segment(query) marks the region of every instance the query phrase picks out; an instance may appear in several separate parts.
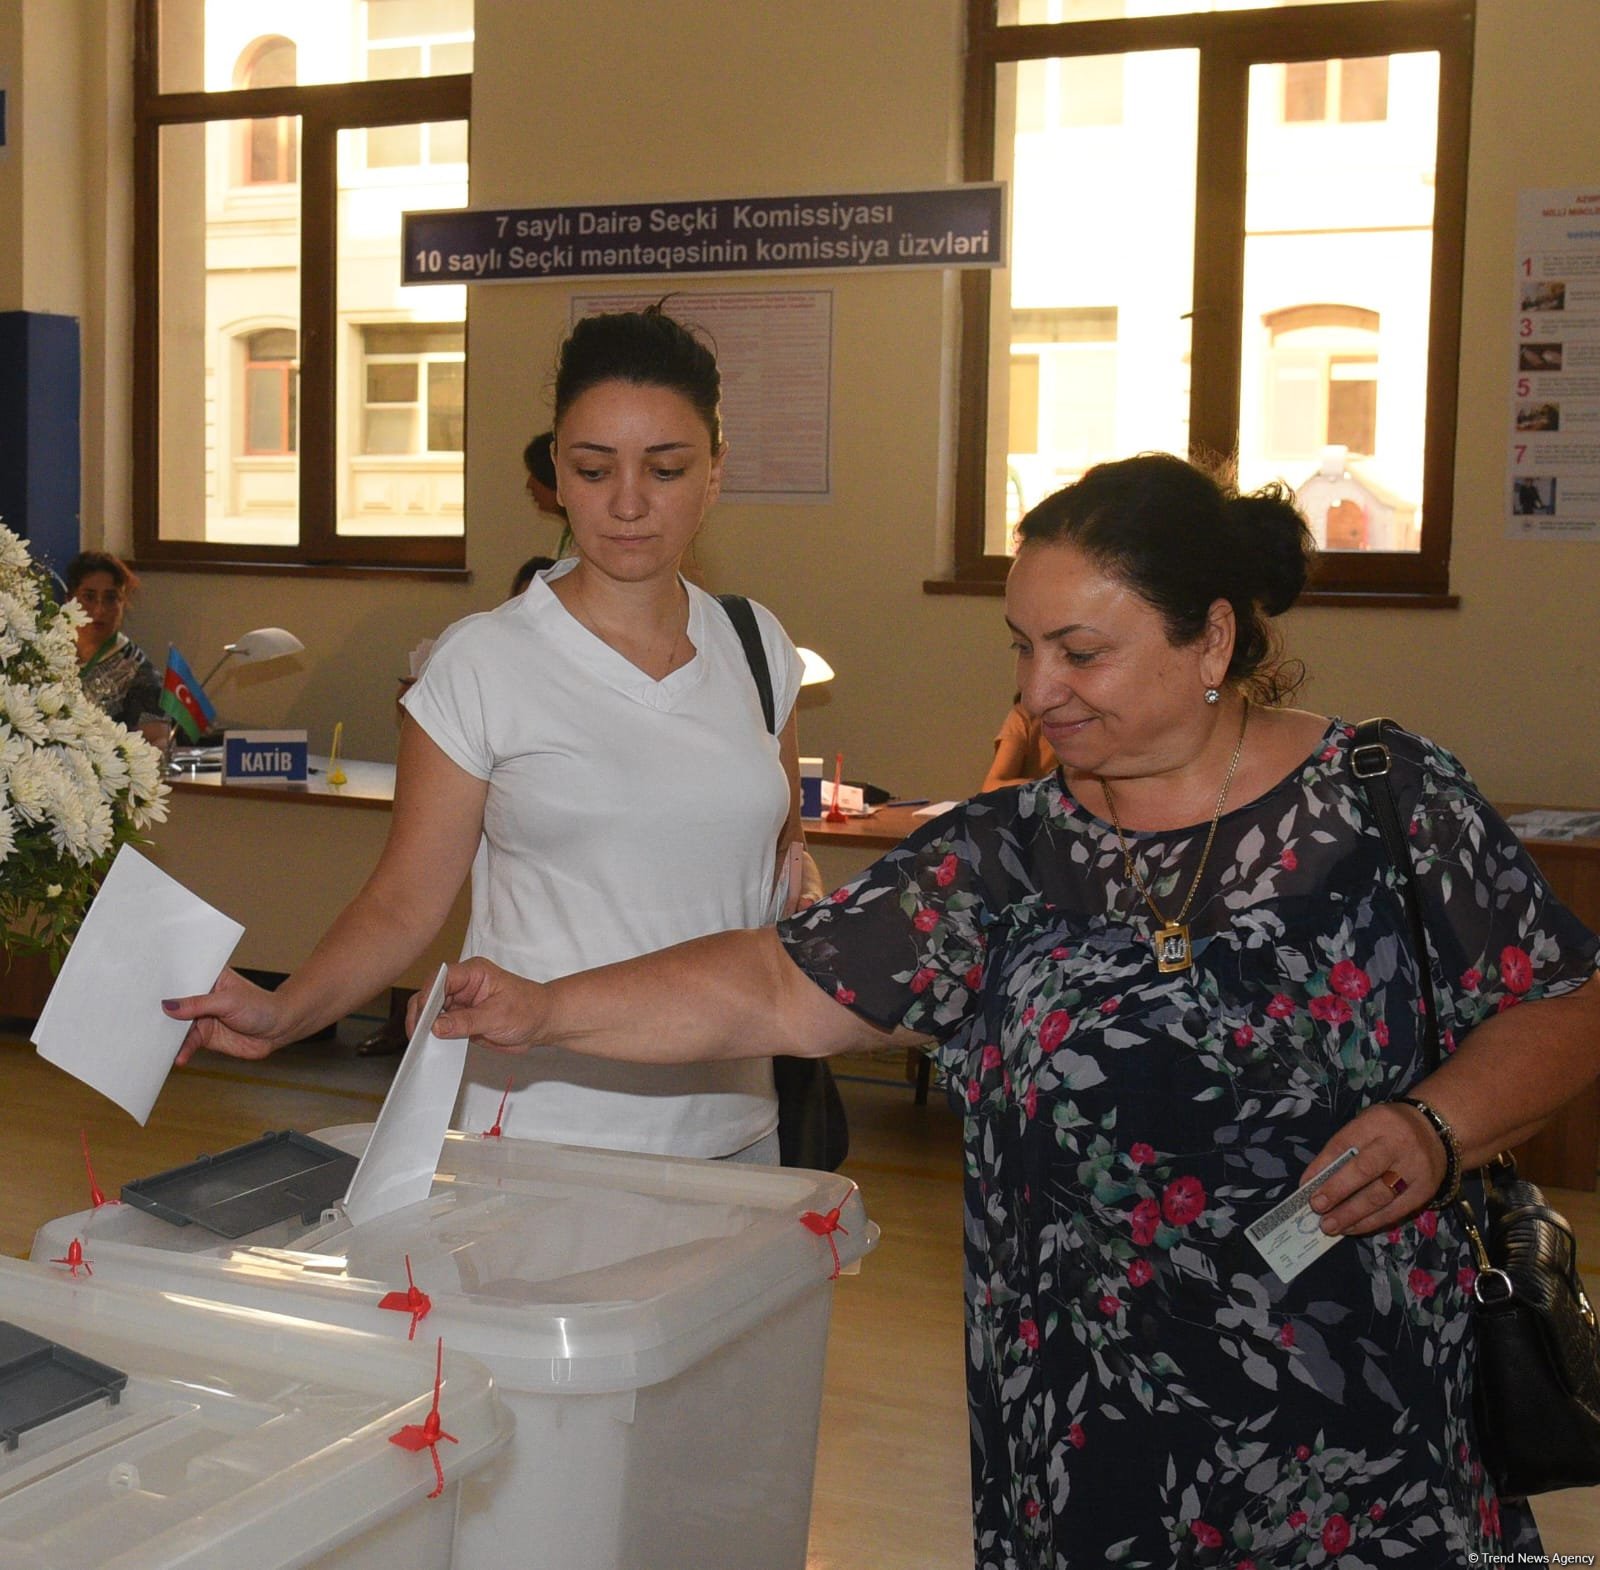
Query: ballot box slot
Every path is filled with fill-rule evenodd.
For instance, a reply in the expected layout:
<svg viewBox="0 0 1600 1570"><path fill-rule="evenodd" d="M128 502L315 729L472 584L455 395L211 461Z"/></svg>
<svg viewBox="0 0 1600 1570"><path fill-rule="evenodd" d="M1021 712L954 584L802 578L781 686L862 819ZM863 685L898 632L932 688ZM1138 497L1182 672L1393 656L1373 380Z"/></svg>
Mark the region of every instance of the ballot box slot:
<svg viewBox="0 0 1600 1570"><path fill-rule="evenodd" d="M124 1184L120 1193L123 1201L179 1226L194 1224L225 1238L239 1238L290 1219L311 1225L344 1196L358 1161L354 1156L295 1131L280 1131L160 1174Z"/></svg>

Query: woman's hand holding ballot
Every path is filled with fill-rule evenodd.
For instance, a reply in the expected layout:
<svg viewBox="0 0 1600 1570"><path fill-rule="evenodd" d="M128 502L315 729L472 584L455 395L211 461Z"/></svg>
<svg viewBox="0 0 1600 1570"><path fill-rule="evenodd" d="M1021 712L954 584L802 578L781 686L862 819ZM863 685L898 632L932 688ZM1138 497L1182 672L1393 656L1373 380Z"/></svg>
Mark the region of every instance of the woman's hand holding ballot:
<svg viewBox="0 0 1600 1570"><path fill-rule="evenodd" d="M442 1039L469 1037L476 1043L510 1053L520 1053L540 1044L547 986L515 975L488 960L473 958L448 968L445 1003L433 1026L433 1033ZM407 1006L406 1025L408 1034L413 1031L424 999L420 992L413 994Z"/></svg>
<svg viewBox="0 0 1600 1570"><path fill-rule="evenodd" d="M162 1001L167 1017L192 1022L174 1063L184 1066L201 1047L237 1058L263 1059L289 1038L282 1033L284 1009L275 994L253 984L231 969L224 970L209 994Z"/></svg>

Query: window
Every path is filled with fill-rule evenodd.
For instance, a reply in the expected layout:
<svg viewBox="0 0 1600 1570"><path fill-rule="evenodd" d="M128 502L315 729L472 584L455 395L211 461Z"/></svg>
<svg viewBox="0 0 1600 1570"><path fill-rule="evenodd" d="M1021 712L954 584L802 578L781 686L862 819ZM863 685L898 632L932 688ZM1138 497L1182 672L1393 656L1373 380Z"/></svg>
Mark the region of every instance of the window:
<svg viewBox="0 0 1600 1570"><path fill-rule="evenodd" d="M241 179L247 185L292 184L297 180L297 139L295 118L289 116L245 121L242 140ZM295 85L296 49L290 40L277 36L256 41L241 60L237 74L237 85L251 89Z"/></svg>
<svg viewBox="0 0 1600 1570"><path fill-rule="evenodd" d="M1336 529L1312 596L1447 598L1472 19L1472 0L1375 0L1367 4L1160 0L1131 17L1123 0L969 0L966 176L1009 183L1008 267L964 276L954 587L999 586L1019 514L1096 462L1154 448L1230 464L1246 488L1282 478L1306 503L1333 463L1382 503L1384 526Z"/></svg>
<svg viewBox="0 0 1600 1570"><path fill-rule="evenodd" d="M1347 123L1380 121L1387 118L1389 69L1389 60L1382 56L1362 59L1287 62L1283 67L1283 120L1290 123L1334 121Z"/></svg>
<svg viewBox="0 0 1600 1570"><path fill-rule="evenodd" d="M1351 453L1371 457L1377 449L1377 429L1379 316L1356 307L1302 306L1274 313L1265 323L1269 339L1265 451L1269 457L1298 469L1320 458L1323 448L1336 444Z"/></svg>
<svg viewBox="0 0 1600 1570"><path fill-rule="evenodd" d="M459 324L401 324L364 328L365 402L362 451L366 454L408 454L462 451L464 431L464 332Z"/></svg>
<svg viewBox="0 0 1600 1570"><path fill-rule="evenodd" d="M251 32L252 8L229 0L137 0L136 107L135 543L141 561L458 569L464 564L465 288L399 286L402 212L465 205L473 0L329 0L282 18L283 33Z"/></svg>
<svg viewBox="0 0 1600 1570"><path fill-rule="evenodd" d="M469 73L472 65L472 0L367 0L367 73L369 80L392 80ZM366 132L366 161L369 168L404 168L430 164L466 163L465 125L436 125L381 126Z"/></svg>
<svg viewBox="0 0 1600 1570"><path fill-rule="evenodd" d="M296 450L297 398L296 334L291 330L274 329L250 334L245 340L243 378L244 407L242 451L245 455L291 455Z"/></svg>

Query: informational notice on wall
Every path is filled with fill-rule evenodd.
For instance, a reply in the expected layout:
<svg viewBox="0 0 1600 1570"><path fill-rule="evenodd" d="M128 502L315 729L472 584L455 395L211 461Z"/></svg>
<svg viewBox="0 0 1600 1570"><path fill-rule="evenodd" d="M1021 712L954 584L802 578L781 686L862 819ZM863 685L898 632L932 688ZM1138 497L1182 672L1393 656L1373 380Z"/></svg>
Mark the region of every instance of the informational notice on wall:
<svg viewBox="0 0 1600 1570"><path fill-rule="evenodd" d="M818 503L830 500L831 369L833 296L830 290L743 292L673 292L667 302L669 313L704 336L715 350L722 379L722 419L728 450L721 496L743 502ZM660 290L647 294L577 295L571 301L571 320L602 312L639 309L662 299Z"/></svg>
<svg viewBox="0 0 1600 1570"><path fill-rule="evenodd" d="M921 190L627 203L595 203L543 208L452 210L404 213L402 279L405 285L866 270L887 269L999 267L1003 262L1003 186L977 182Z"/></svg>
<svg viewBox="0 0 1600 1570"><path fill-rule="evenodd" d="M1520 194L1515 272L1507 496L1508 534L1516 538L1600 542L1600 186L1526 190Z"/></svg>

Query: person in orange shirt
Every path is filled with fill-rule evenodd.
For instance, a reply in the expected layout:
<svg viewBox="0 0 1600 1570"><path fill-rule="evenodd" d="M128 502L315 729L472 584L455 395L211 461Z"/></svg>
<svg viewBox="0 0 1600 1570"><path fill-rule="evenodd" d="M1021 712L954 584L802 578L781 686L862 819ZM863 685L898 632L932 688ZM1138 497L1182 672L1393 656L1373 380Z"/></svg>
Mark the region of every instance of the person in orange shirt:
<svg viewBox="0 0 1600 1570"><path fill-rule="evenodd" d="M1006 716L994 741L994 756L980 788L980 793L1031 782L1057 768L1057 759L1049 743L1044 739L1039 719L1029 715L1021 703L1019 697Z"/></svg>

